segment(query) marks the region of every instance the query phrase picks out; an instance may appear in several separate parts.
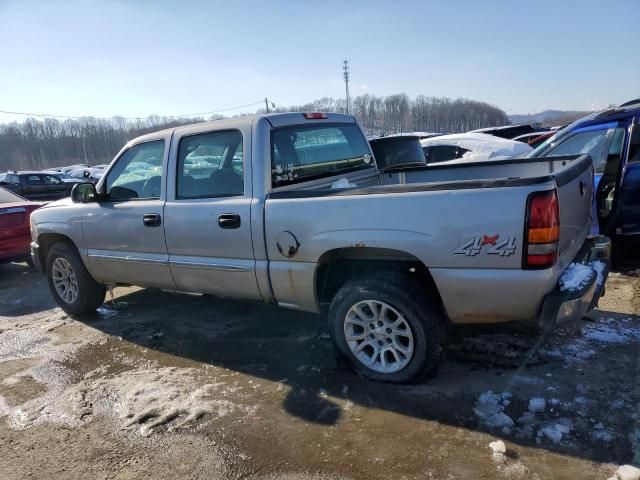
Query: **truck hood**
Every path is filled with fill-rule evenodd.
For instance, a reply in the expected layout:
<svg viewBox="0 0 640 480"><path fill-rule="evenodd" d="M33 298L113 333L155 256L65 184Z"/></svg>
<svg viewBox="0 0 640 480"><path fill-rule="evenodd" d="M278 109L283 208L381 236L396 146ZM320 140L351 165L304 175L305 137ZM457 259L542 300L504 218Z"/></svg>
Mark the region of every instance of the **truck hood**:
<svg viewBox="0 0 640 480"><path fill-rule="evenodd" d="M44 204L41 208L45 209L50 208L66 206L69 206L73 204L73 203L70 197L67 197L62 199Z"/></svg>

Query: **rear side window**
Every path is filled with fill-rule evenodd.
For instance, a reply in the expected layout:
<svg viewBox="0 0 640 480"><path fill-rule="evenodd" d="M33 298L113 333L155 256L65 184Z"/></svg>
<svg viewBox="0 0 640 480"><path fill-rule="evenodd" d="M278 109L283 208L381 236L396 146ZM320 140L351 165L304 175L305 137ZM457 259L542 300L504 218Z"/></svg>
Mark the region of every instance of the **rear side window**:
<svg viewBox="0 0 640 480"><path fill-rule="evenodd" d="M373 167L369 147L366 139L356 124L327 124L299 125L274 129L271 135L271 150L272 186L277 187L322 178L334 176L361 169Z"/></svg>
<svg viewBox="0 0 640 480"><path fill-rule="evenodd" d="M45 184L50 185L58 185L63 183L58 177L51 175L46 175L44 176L45 182Z"/></svg>
<svg viewBox="0 0 640 480"><path fill-rule="evenodd" d="M38 175L28 175L27 178L27 184L32 185L40 185L44 182L42 182L42 178Z"/></svg>
<svg viewBox="0 0 640 480"><path fill-rule="evenodd" d="M235 130L199 134L185 137L180 141L178 157L177 198L181 199L192 198L207 198L244 195L242 134Z"/></svg>

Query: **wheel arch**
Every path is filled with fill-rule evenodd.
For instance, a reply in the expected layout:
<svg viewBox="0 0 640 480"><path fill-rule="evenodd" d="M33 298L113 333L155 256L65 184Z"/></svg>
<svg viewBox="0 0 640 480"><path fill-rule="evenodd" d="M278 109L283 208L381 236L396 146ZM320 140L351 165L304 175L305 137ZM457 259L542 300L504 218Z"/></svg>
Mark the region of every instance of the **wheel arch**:
<svg viewBox="0 0 640 480"><path fill-rule="evenodd" d="M46 271L46 262L49 251L53 245L62 242L68 243L72 245L75 249L79 251L77 246L69 236L63 234L57 233L43 233L38 236L37 241L39 247L38 252L40 264L42 265L44 270Z"/></svg>
<svg viewBox="0 0 640 480"><path fill-rule="evenodd" d="M429 294L433 296L439 306L442 306L442 300L436 284L427 266L414 255L400 250L376 247L347 247L329 250L322 255L317 262L314 285L317 304L321 309L326 308L340 288L351 279L364 274L382 271L389 271L400 272L413 279Z"/></svg>

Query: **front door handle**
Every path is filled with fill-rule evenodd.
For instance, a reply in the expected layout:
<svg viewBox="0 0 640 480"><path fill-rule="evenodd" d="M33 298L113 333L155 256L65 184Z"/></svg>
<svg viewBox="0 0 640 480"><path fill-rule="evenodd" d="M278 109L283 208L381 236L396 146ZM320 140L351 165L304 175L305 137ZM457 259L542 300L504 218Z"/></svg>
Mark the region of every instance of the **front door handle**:
<svg viewBox="0 0 640 480"><path fill-rule="evenodd" d="M161 216L158 214L145 214L143 217L143 222L144 226L149 227L159 227L161 224Z"/></svg>
<svg viewBox="0 0 640 480"><path fill-rule="evenodd" d="M240 215L236 214L220 214L218 221L219 226L224 229L232 229L239 228L241 224L241 219Z"/></svg>

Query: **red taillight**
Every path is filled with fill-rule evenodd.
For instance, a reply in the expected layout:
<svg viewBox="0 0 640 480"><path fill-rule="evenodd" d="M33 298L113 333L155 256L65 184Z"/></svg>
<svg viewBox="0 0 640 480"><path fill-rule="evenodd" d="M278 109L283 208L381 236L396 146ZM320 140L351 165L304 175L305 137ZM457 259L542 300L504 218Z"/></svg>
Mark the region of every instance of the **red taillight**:
<svg viewBox="0 0 640 480"><path fill-rule="evenodd" d="M328 119L327 114L319 112L314 112L312 113L303 113L304 118L307 119Z"/></svg>
<svg viewBox="0 0 640 480"><path fill-rule="evenodd" d="M525 229L524 268L548 268L556 262L558 255L558 245L560 233L559 208L557 190L543 192L536 192L529 196L527 207L527 217Z"/></svg>

